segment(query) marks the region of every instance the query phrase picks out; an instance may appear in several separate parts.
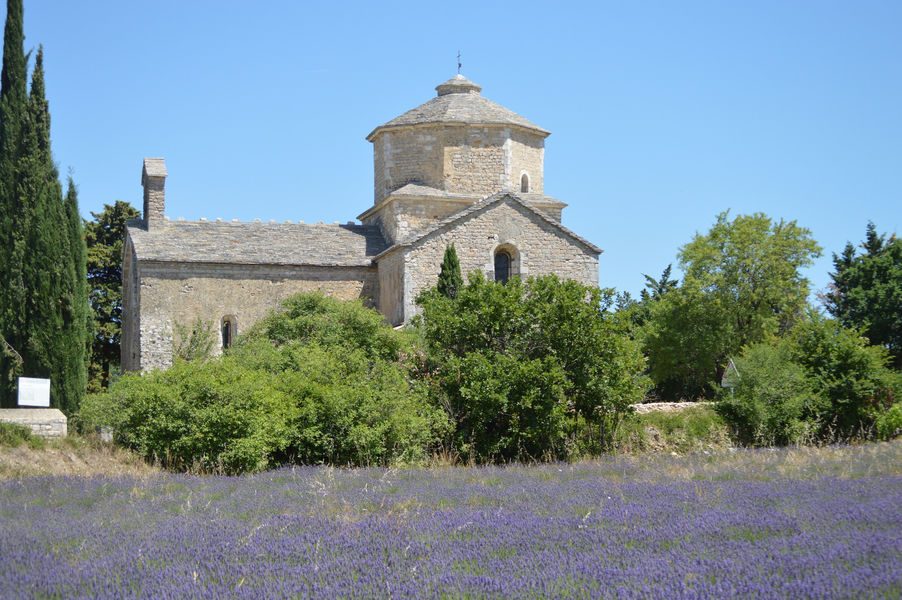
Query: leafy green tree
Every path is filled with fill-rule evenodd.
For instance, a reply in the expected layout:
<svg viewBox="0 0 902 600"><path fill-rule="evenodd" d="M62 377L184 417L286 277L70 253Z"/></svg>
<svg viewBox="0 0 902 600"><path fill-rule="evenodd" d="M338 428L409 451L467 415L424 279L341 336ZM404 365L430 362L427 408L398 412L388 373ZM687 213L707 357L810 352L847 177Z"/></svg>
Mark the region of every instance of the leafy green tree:
<svg viewBox="0 0 902 600"><path fill-rule="evenodd" d="M446 247L436 289L442 294L449 298L456 298L459 289L463 286L463 279L461 273L460 265L455 246L452 244Z"/></svg>
<svg viewBox="0 0 902 600"><path fill-rule="evenodd" d="M101 212L92 214L93 219L85 224L85 237L87 245L87 278L89 290L89 299L93 324L93 331L89 372L89 391L97 392L108 387L113 374L118 372L120 363L121 324L122 314L122 256L126 225L128 221L140 217L140 212L127 202L117 200L113 205L105 204Z"/></svg>
<svg viewBox="0 0 902 600"><path fill-rule="evenodd" d="M189 325L177 322L173 324L173 354L176 359L184 361L205 361L212 357L214 347L216 343L216 335L213 323L198 317Z"/></svg>
<svg viewBox="0 0 902 600"><path fill-rule="evenodd" d="M851 243L847 244L841 255L832 255L835 271L831 274L832 284L823 299L827 310L845 326L862 329L872 343L886 347L892 355L896 368L902 368L902 241L894 235L888 237L877 233L875 224L868 223L865 240L861 245L863 252L859 254Z"/></svg>
<svg viewBox="0 0 902 600"><path fill-rule="evenodd" d="M739 216L731 221L725 211L719 215L708 233L696 235L692 241L681 249L678 256L685 275L682 287L663 295L652 312L644 342L652 375L660 394L689 397L714 393L711 384L719 379L728 357L739 353L741 348L787 331L798 321L807 305L808 283L799 270L808 265L820 254L820 248L807 231L794 222L774 221L761 213Z"/></svg>
<svg viewBox="0 0 902 600"><path fill-rule="evenodd" d="M706 235L698 235L679 251L679 260L687 280L696 282L699 287L719 297L729 312L735 349L760 340L767 334L787 331L803 314L807 304L810 282L799 272L821 254L821 247L811 238L809 229L798 226L795 221L773 221L764 214L741 215L730 221L726 212L720 214Z"/></svg>
<svg viewBox="0 0 902 600"><path fill-rule="evenodd" d="M694 281L687 281L680 287L650 305L649 315L641 336L648 359L649 374L654 382L656 395L664 399L686 399L690 400L709 395L714 391L710 383L717 378L726 359L737 350L733 342L733 322L730 318L729 307L720 296L703 289Z"/></svg>
<svg viewBox="0 0 902 600"><path fill-rule="evenodd" d="M610 313L602 309L602 291L551 276L522 280L515 278L503 285L488 281L475 271L453 301L435 288L420 295L418 301L424 311L416 323L427 344L429 354L425 375L435 402L442 403L455 426L452 446L465 460L488 461L530 457L563 456L598 450L611 442L613 431L631 403L641 401L646 388L641 354Z"/></svg>
<svg viewBox="0 0 902 600"><path fill-rule="evenodd" d="M27 374L51 379L51 404L70 414L76 410L85 392L85 372L84 348L86 341L86 329L82 305L88 300L75 296L86 291L78 277L80 269L75 263L84 253L73 254L73 248L82 244L81 240L70 242L70 222L67 216L58 174L51 152L49 107L45 95L43 63L43 49L39 46L30 89L28 118L22 129L21 169L19 186L21 202L31 202L33 213L31 225L25 232L29 250L23 265L26 275L26 315L25 370Z"/></svg>

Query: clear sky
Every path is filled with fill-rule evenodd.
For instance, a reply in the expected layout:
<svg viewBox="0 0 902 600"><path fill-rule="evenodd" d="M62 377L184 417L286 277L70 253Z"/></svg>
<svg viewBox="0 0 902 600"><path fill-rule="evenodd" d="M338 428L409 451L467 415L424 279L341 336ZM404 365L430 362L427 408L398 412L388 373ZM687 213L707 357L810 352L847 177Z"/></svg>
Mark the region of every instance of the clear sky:
<svg viewBox="0 0 902 600"><path fill-rule="evenodd" d="M119 198L141 207L140 170L145 155L167 158L167 214L171 217L347 222L373 203L372 149L364 138L374 127L434 97L434 86L456 73L456 53L461 50L464 75L483 86L483 94L553 132L546 141L545 192L568 203L563 223L606 250L600 260L600 284L638 293L645 273L657 276L695 232L707 230L721 210L741 215L759 211L809 227L826 252L807 273L816 291L827 285L831 252L839 252L846 241L861 241L869 219L882 231L902 233L902 5L901 1L607 2L333 2L194 0L56 2L25 0L26 49L44 45L54 153L62 173L73 171L84 216Z"/></svg>

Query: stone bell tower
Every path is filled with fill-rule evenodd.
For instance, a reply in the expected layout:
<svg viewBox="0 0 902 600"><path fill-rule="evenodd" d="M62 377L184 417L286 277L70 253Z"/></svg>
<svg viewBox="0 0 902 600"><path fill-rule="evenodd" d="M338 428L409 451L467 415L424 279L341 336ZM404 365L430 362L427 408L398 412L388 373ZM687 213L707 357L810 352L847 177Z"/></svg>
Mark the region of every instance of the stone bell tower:
<svg viewBox="0 0 902 600"><path fill-rule="evenodd" d="M374 149L374 206L358 217L366 224L379 225L389 242L395 242L492 194L503 191L516 193L554 219L559 220L563 203L544 196L544 140L550 133L510 110L483 97L480 86L459 74L436 87L436 97L373 130L367 137Z"/></svg>

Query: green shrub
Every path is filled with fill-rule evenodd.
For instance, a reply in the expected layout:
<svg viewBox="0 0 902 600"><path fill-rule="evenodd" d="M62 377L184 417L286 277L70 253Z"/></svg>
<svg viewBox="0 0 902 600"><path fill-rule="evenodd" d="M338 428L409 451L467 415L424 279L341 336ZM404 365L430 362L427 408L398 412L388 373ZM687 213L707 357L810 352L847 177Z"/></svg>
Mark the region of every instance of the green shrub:
<svg viewBox="0 0 902 600"><path fill-rule="evenodd" d="M411 337L384 324L379 315L357 303L345 303L316 294L306 294L287 300L283 312L267 317L245 334L225 356L204 362L179 361L169 370L122 377L106 394L90 397L81 412L82 421L90 427L111 426L121 443L171 468L197 468L234 473L258 470L289 462L371 465L426 460L446 433L446 419L441 409L429 405L424 387L412 380L410 355L415 351Z"/></svg>
<svg viewBox="0 0 902 600"><path fill-rule="evenodd" d="M833 435L841 437L859 435L870 427L879 414L894 404L902 391L899 374L887 367L889 356L886 348L869 345L867 339L855 330L843 327L839 322L814 313L790 332L787 341L791 359L805 369L815 388L830 403L820 420L822 437Z"/></svg>
<svg viewBox="0 0 902 600"><path fill-rule="evenodd" d="M723 418L710 405L699 405L672 412L656 411L641 414L635 413L628 416L618 429L615 438L615 449L622 452L665 451L687 452L722 447L729 444L729 434L727 425Z"/></svg>
<svg viewBox="0 0 902 600"><path fill-rule="evenodd" d="M454 299L430 289L417 299L424 311L416 323L430 353L423 378L429 383L433 402L445 407L455 427L451 444L464 460L480 462L528 458L562 457L599 451L611 444L613 432L631 404L642 400L649 381L641 374L645 363L638 349L612 315L602 309L602 291L551 276L521 280L515 278L503 284L486 281L481 273L471 273L467 284L459 289Z"/></svg>
<svg viewBox="0 0 902 600"><path fill-rule="evenodd" d="M736 361L740 375L734 393L722 391L718 409L743 443L758 445L837 441L873 435L877 421L900 395L900 375L887 367L888 355L884 348L871 346L856 332L818 314L811 314L782 339L747 347Z"/></svg>
<svg viewBox="0 0 902 600"><path fill-rule="evenodd" d="M34 449L39 449L45 447L45 440L39 436L35 435L29 427L16 423L0 422L0 447L17 447L24 444Z"/></svg>
<svg viewBox="0 0 902 600"><path fill-rule="evenodd" d="M883 440L890 440L898 436L902 435L902 402L898 402L877 417L875 421L875 427L877 438Z"/></svg>
<svg viewBox="0 0 902 600"><path fill-rule="evenodd" d="M827 409L804 368L792 361L785 344L774 345L763 343L748 347L735 362L740 375L735 389L723 392L717 410L732 427L740 442L753 445L779 445L803 443L812 440L814 427L820 414Z"/></svg>

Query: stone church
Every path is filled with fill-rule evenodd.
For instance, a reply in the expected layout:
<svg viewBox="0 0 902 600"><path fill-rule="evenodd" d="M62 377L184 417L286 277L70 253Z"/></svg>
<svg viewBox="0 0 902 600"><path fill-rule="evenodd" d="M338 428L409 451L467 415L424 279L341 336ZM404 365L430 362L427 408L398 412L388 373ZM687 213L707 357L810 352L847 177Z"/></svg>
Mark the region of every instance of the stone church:
<svg viewBox="0 0 902 600"><path fill-rule="evenodd" d="M359 299L379 310L392 325L402 325L415 314L417 293L436 283L446 245L455 244L464 274L477 269L496 280L552 273L596 287L600 249L560 224L564 203L544 194L544 142L550 132L481 95L481 87L459 74L436 87L437 97L374 129L366 138L374 147L374 202L358 217L360 224L319 224L168 220L164 215L167 169L162 158L147 158L142 166L143 218L129 225L123 251L123 306L122 365L125 370L164 368L172 364L175 324L190 325L199 318L216 326L220 349L292 294L314 290L342 299Z"/></svg>

